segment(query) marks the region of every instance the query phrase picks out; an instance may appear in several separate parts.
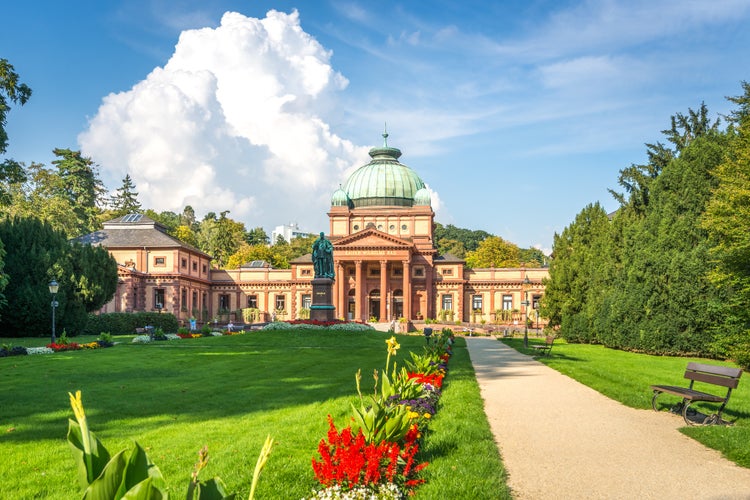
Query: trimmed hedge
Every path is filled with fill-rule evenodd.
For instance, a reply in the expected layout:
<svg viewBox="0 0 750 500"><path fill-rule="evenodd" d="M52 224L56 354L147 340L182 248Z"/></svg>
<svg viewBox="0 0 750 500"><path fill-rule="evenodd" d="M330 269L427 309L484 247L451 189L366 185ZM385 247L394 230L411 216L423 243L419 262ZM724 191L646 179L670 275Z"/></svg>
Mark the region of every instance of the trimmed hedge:
<svg viewBox="0 0 750 500"><path fill-rule="evenodd" d="M107 332L114 335L121 334L134 334L137 328L142 328L149 325L160 328L167 333L173 333L177 331L178 325L178 320L172 313L140 312L132 313L108 313L96 315L90 314L85 328L82 333L89 335L98 335L103 332Z"/></svg>

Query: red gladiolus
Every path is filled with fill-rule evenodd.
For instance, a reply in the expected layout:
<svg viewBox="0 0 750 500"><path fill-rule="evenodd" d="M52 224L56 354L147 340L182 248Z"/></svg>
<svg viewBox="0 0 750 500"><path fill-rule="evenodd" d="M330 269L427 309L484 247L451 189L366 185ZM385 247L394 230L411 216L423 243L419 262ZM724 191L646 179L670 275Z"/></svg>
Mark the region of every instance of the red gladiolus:
<svg viewBox="0 0 750 500"><path fill-rule="evenodd" d="M415 424L407 435L404 446L400 447L398 443L383 441L377 444L373 443L367 444L360 429L354 436L349 426L339 432L336 428L330 415L328 415L329 429L327 436L327 444L325 439L321 440L318 447L320 461L312 458L312 467L317 480L325 487L336 485L349 489L359 485L366 486L389 482L399 484L407 490L424 482L415 476L426 466L427 462L414 467L414 457L418 450L416 439L419 433Z"/></svg>
<svg viewBox="0 0 750 500"><path fill-rule="evenodd" d="M408 378L413 379L417 382L421 384L429 384L435 387L440 388L442 387L442 383L444 376L443 374L435 374L429 375L417 373L408 373Z"/></svg>

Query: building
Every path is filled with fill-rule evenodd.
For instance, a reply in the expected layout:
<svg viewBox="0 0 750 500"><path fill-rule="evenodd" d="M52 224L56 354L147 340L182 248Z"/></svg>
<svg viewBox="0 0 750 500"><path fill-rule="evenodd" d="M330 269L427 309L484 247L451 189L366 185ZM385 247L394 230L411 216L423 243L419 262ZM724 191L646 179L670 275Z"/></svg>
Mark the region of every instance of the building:
<svg viewBox="0 0 750 500"><path fill-rule="evenodd" d="M399 161L401 150L387 146L388 134L384 134L384 145L370 150L371 161L353 172L344 185L333 193L329 213L329 238L333 244L336 275L333 297L337 317L350 320L383 322L403 318L413 321L427 318L478 323L519 322L526 316L537 321L536 308L544 290L542 280L548 276L547 268L469 269L462 260L450 255L438 255L433 235L434 218L429 191L417 173ZM183 321L195 316L200 321L241 321L241 309L248 308L259 311L262 320L301 318L311 305L313 269L311 256L307 255L292 261L290 269L274 269L262 262L254 262L233 270L210 269L210 256L169 236L160 224L138 213L107 222L102 230L83 237L81 241L106 246L120 265L120 281L116 296L102 311L169 311Z"/></svg>
<svg viewBox="0 0 750 500"><path fill-rule="evenodd" d="M271 239L271 244L275 244L278 240L279 237L283 237L286 242L290 242L293 238L302 237L307 237L311 235L311 233L305 232L300 230L299 226L295 221L287 225L276 226L272 232Z"/></svg>

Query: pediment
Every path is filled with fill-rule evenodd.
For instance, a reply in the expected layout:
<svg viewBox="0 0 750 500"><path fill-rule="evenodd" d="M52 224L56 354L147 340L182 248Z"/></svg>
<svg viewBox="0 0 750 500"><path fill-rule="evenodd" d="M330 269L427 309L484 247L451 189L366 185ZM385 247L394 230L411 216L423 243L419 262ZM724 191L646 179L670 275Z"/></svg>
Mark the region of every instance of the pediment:
<svg viewBox="0 0 750 500"><path fill-rule="evenodd" d="M388 234L374 229L366 229L344 237L334 242L334 246L335 250L341 250L367 248L411 249L413 246L412 242Z"/></svg>

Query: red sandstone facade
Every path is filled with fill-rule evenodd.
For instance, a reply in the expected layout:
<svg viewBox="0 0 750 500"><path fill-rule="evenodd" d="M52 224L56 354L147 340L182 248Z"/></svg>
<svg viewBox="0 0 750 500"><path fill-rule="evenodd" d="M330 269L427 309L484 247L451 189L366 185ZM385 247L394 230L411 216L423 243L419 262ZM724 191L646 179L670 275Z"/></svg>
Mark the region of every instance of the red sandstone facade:
<svg viewBox="0 0 750 500"><path fill-rule="evenodd" d="M410 321L428 319L489 324L522 324L526 315L534 323L538 323L537 305L544 291L543 281L548 275L547 268L469 269L462 260L450 255L438 255L434 239L434 214L426 187L413 170L398 162L401 152L386 145L371 150L372 161L354 172L345 186L334 193L329 214L330 227L328 237L334 245L335 282L332 288L336 318L349 320L387 322L403 318ZM192 317L201 322L243 322L242 309L258 311L260 321L303 318L311 305L313 266L310 254L295 260L289 269L273 269L261 262L232 270L211 269L210 256L166 234L165 228L147 217L132 214L106 223L103 230L83 237L82 241L106 246L120 265L119 282L115 297L101 311L162 311L171 313L186 322Z"/></svg>

